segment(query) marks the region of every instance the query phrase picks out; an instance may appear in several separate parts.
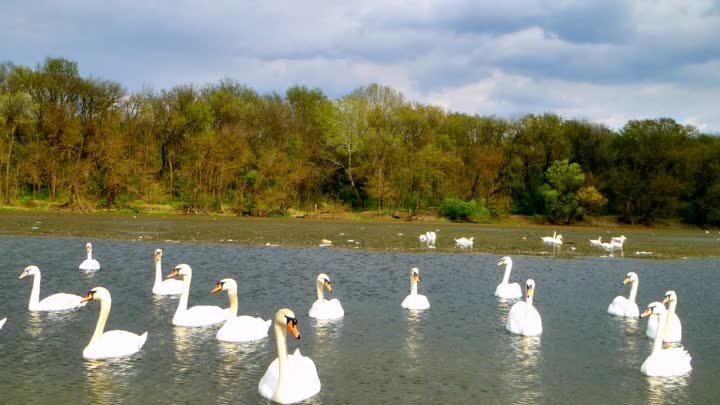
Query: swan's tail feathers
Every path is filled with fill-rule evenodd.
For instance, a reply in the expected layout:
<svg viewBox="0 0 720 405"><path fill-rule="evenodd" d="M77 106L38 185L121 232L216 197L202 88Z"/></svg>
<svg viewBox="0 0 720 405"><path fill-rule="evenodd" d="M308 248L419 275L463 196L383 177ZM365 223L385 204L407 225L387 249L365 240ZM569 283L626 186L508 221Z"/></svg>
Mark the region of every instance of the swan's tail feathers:
<svg viewBox="0 0 720 405"><path fill-rule="evenodd" d="M272 323L272 322L269 318L266 322L265 320L265 324L268 329L269 329Z"/></svg>
<svg viewBox="0 0 720 405"><path fill-rule="evenodd" d="M147 339L148 333L147 331L141 335L140 338L138 346L138 349L141 349L144 345Z"/></svg>

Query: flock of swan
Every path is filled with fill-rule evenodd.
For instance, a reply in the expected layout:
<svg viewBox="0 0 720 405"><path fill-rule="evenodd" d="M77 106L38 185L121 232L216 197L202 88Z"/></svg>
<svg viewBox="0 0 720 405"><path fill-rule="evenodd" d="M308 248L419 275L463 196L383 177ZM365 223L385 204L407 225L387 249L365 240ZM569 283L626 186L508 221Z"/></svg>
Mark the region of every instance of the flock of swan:
<svg viewBox="0 0 720 405"><path fill-rule="evenodd" d="M162 250L157 248L154 252L155 275L152 293L156 295L179 295L179 301L171 323L176 326L190 328L222 324L215 334L218 341L245 342L267 338L269 329L273 326L276 344L277 357L268 367L258 385L258 392L264 397L277 403L293 403L316 395L322 387L313 360L301 354L298 348L292 355L287 352L287 334L298 340L301 336L294 311L287 308L279 309L272 320L238 314L238 285L233 278L220 279L210 293L228 292L229 308L208 305L188 306L192 269L188 264L179 264L164 278L162 272ZM620 317L649 318L646 335L654 340L653 350L641 367L641 372L649 376L665 377L686 374L692 369L688 352L680 344L682 337L682 328L677 312L677 293L670 289L660 302L651 302L641 314L636 301L639 279L634 271L624 277L623 285L631 284L628 297L618 296L609 304L608 313ZM19 278L34 277L28 307L29 311L65 311L82 307L93 301L99 301L100 309L95 329L82 354L85 359L104 359L131 355L141 350L147 341L148 333L138 334L123 330L104 330L113 304L110 291L102 286L94 287L83 296L59 293L40 299L41 271L36 265L30 265L23 270ZM510 282L513 261L508 255L498 261L497 265L504 268L504 274L494 293L497 297L509 300L517 300L512 306L506 320L506 330L514 334L538 337L543 332L541 315L532 303L536 285L533 279L526 280L523 290L518 282ZM325 299L325 290L332 293L332 283L328 275L320 273L315 280L317 299L307 313L310 317L318 319L339 319L345 315L339 299ZM413 267L410 271L410 293L401 303L401 307L410 310L424 310L431 307L427 297L418 293L418 285L421 279L419 268ZM88 257L79 267L83 269L96 271L101 266L92 256L92 245L88 242L86 249ZM562 235L555 234L543 242L562 245ZM6 322L6 318L0 320L0 330ZM619 241L620 245L625 241L624 235Z"/></svg>

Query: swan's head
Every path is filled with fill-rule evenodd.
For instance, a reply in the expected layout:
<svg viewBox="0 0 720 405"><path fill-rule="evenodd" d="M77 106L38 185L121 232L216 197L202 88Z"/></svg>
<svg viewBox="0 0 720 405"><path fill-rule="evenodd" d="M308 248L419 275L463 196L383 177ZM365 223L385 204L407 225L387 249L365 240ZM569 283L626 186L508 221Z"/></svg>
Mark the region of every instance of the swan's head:
<svg viewBox="0 0 720 405"><path fill-rule="evenodd" d="M411 279L412 280L416 282L420 282L421 278L419 274L419 269L415 267L411 269L410 277Z"/></svg>
<svg viewBox="0 0 720 405"><path fill-rule="evenodd" d="M533 279L528 279L526 282L526 298L532 298L534 294L535 287L535 283Z"/></svg>
<svg viewBox="0 0 720 405"><path fill-rule="evenodd" d="M320 273L317 277L316 281L317 285L327 289L328 291L332 292L332 284L330 280L329 276L323 273Z"/></svg>
<svg viewBox="0 0 720 405"><path fill-rule="evenodd" d="M623 281L623 285L634 282L638 281L638 275L634 272L628 272L624 278Z"/></svg>
<svg viewBox="0 0 720 405"><path fill-rule="evenodd" d="M508 256L504 256L506 257L503 257L498 261L497 266L510 265L512 264L512 259Z"/></svg>
<svg viewBox="0 0 720 405"><path fill-rule="evenodd" d="M563 239L562 235L560 234L559 233L556 237L556 239L561 240Z"/></svg>
<svg viewBox="0 0 720 405"><path fill-rule="evenodd" d="M218 293L222 291L227 291L232 290L237 291L237 284L234 280L230 278L226 278L221 280L217 282L215 287L211 290L211 293Z"/></svg>
<svg viewBox="0 0 720 405"><path fill-rule="evenodd" d="M646 317L652 315L660 315L664 313L666 313L666 309L664 305L662 303L658 302L653 302L648 305L648 306L646 310L640 315L640 318Z"/></svg>
<svg viewBox="0 0 720 405"><path fill-rule="evenodd" d="M160 250L159 248L154 251L154 257L155 261L160 261L162 257L163 253L161 248Z"/></svg>
<svg viewBox="0 0 720 405"><path fill-rule="evenodd" d="M670 302L676 302L677 300L677 296L675 291L673 290L671 290L666 292L662 302L662 304L666 304Z"/></svg>
<svg viewBox="0 0 720 405"><path fill-rule="evenodd" d="M27 276L39 274L40 271L38 267L34 265L33 265L26 267L20 275L19 278L20 279L27 277Z"/></svg>
<svg viewBox="0 0 720 405"><path fill-rule="evenodd" d="M106 288L102 287L95 287L86 293L86 295L82 298L81 303L85 303L89 301L96 300L101 300L105 299L110 298L110 293Z"/></svg>
<svg viewBox="0 0 720 405"><path fill-rule="evenodd" d="M89 242L87 242L85 248L86 252L92 252L92 244Z"/></svg>
<svg viewBox="0 0 720 405"><path fill-rule="evenodd" d="M288 332L296 339L300 339L301 335L297 327L297 320L293 312L290 309L284 308L277 311L275 318L275 324L286 327Z"/></svg>
<svg viewBox="0 0 720 405"><path fill-rule="evenodd" d="M178 276L182 276L191 275L192 271L190 266L186 264L178 264L167 277L168 278L173 278Z"/></svg>

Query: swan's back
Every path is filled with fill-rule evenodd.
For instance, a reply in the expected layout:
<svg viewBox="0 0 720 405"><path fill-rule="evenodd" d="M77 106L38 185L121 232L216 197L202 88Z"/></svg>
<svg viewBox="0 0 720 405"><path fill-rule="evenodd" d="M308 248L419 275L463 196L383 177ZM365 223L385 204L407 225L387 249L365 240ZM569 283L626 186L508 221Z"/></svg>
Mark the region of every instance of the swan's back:
<svg viewBox="0 0 720 405"><path fill-rule="evenodd" d="M183 287L183 283L181 280L171 279L167 279L159 283L154 285L152 290L153 294L160 295L181 295Z"/></svg>
<svg viewBox="0 0 720 405"><path fill-rule="evenodd" d="M684 348L673 348L663 349L653 353L645 360L641 367L641 372L648 376L666 377L686 374L692 370L690 363L692 358Z"/></svg>
<svg viewBox="0 0 720 405"><path fill-rule="evenodd" d="M608 313L618 316L625 316L625 311L627 307L628 301L627 297L621 296L616 296L610 304L608 308Z"/></svg>
<svg viewBox="0 0 720 405"><path fill-rule="evenodd" d="M288 362L287 375L285 379L284 398L274 398L278 383L279 377L279 362L277 358L271 363L259 383L258 388L259 392L264 398L285 404L298 402L313 396L320 391L321 385L314 362L308 357L302 356L298 348L294 353L288 356Z"/></svg>
<svg viewBox="0 0 720 405"><path fill-rule="evenodd" d="M506 329L510 332L515 334L519 334L527 336L536 336L542 334L542 322L539 313L535 307L526 303L525 301L520 301L513 305L509 314L506 325Z"/></svg>
<svg viewBox="0 0 720 405"><path fill-rule="evenodd" d="M223 309L217 306L200 305L191 307L186 310L176 312L172 321L173 325L180 326L192 327L207 326L223 322L229 317L229 309Z"/></svg>
<svg viewBox="0 0 720 405"><path fill-rule="evenodd" d="M496 288L495 292L495 296L502 298L511 299L522 298L522 291L520 285L517 283L500 283Z"/></svg>
<svg viewBox="0 0 720 405"><path fill-rule="evenodd" d="M99 339L87 346L83 351L83 357L87 359L99 359L126 356L138 352L143 346L147 339L147 331L141 335L122 330L111 330L103 333Z"/></svg>
<svg viewBox="0 0 720 405"><path fill-rule="evenodd" d="M428 309L431 306L426 296L419 294L413 295L411 294L406 297L401 304L401 308L416 310Z"/></svg>
<svg viewBox="0 0 720 405"><path fill-rule="evenodd" d="M98 261L94 259L86 259L79 265L79 269L84 270L98 270L100 269L100 265Z"/></svg>
<svg viewBox="0 0 720 405"><path fill-rule="evenodd" d="M72 309L82 306L82 297L73 294L61 293L57 293L43 299L30 309L34 311L58 311Z"/></svg>
<svg viewBox="0 0 720 405"><path fill-rule="evenodd" d="M308 313L310 317L318 319L335 319L340 318L344 316L344 310L339 300L335 298L336 299L322 301L318 300L315 301L312 306Z"/></svg>
<svg viewBox="0 0 720 405"><path fill-rule="evenodd" d="M270 320L263 320L258 317L252 317L243 315L235 318L228 319L224 325L217 331L216 338L221 341L234 342L244 342L262 339L268 336L268 331L272 321Z"/></svg>

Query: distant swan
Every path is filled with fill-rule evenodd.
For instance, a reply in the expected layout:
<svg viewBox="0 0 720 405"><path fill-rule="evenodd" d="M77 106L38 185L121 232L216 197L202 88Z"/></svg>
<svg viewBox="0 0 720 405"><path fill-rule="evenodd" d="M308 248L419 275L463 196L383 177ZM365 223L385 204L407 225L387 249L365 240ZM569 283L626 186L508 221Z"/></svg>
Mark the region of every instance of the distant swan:
<svg viewBox="0 0 720 405"><path fill-rule="evenodd" d="M548 236L545 236L541 237L542 242L544 243L553 244L556 240L557 233L555 230L552 237Z"/></svg>
<svg viewBox="0 0 720 405"><path fill-rule="evenodd" d="M161 262L163 253L161 249L156 249L154 253L155 265L155 279L152 291L154 295L178 295L182 293L183 285L183 281L172 279L162 279L162 275Z"/></svg>
<svg viewBox="0 0 720 405"><path fill-rule="evenodd" d="M286 338L286 333L290 332L294 338L300 339L301 335L297 327L297 321L293 312L288 309L280 309L276 314L274 320L274 330L278 357L269 365L258 386L259 393L266 399L283 404L288 404L298 402L316 395L321 390L321 385L314 362L308 357L302 356L298 348L293 354L288 356Z"/></svg>
<svg viewBox="0 0 720 405"><path fill-rule="evenodd" d="M680 320L676 313L677 299L677 295L675 291L671 290L666 292L662 304L668 304L666 325L665 326L663 336L663 342L672 343L682 342L682 328ZM650 338L655 338L658 330L658 317L649 317L646 331L646 335Z"/></svg>
<svg viewBox="0 0 720 405"><path fill-rule="evenodd" d="M608 313L613 315L633 318L637 318L640 314L639 309L635 301L636 299L639 282L638 275L634 272L628 272L624 278L622 284L632 283L628 298L621 296L617 296L611 303L608 308Z"/></svg>
<svg viewBox="0 0 720 405"><path fill-rule="evenodd" d="M92 245L89 241L86 245L87 258L79 265L79 269L84 270L100 270L100 265L98 261L92 258Z"/></svg>
<svg viewBox="0 0 720 405"><path fill-rule="evenodd" d="M63 293L59 293L48 296L41 301L39 300L40 292L41 273L37 266L32 265L25 268L18 278L21 279L31 275L34 277L28 308L31 311L61 311L76 308L83 305L83 297L78 295Z"/></svg>
<svg viewBox="0 0 720 405"><path fill-rule="evenodd" d="M316 277L316 285L317 299L313 304L308 315L313 318L320 319L336 319L344 316L344 311L341 304L338 299L325 300L323 288L327 288L329 292L332 292L332 285L329 277L326 274L322 273Z"/></svg>
<svg viewBox="0 0 720 405"><path fill-rule="evenodd" d="M512 259L508 256L504 256L506 257L501 258L497 265L500 266L504 265L505 267L504 275L501 283L497 287L495 291L495 296L508 299L513 299L522 297L522 292L519 283L509 283L509 277L512 269L513 263Z"/></svg>
<svg viewBox="0 0 720 405"><path fill-rule="evenodd" d="M474 241L474 237L466 238L467 237L462 237L458 239L454 239L456 243L456 246L463 248L473 247Z"/></svg>
<svg viewBox="0 0 720 405"><path fill-rule="evenodd" d="M412 268L410 274L411 286L410 290L410 294L402 302L400 307L413 310L420 310L429 308L430 306L429 302L426 296L417 293L418 283L420 280L419 272L418 268Z"/></svg>
<svg viewBox="0 0 720 405"><path fill-rule="evenodd" d="M257 340L264 338L268 336L268 330L271 324L270 320L265 321L258 317L254 317L243 315L237 317L238 309L237 283L232 278L226 278L218 282L211 293L218 293L222 291L227 291L230 304L229 315L223 326L217 331L216 338L221 341L234 342L243 342Z"/></svg>
<svg viewBox="0 0 720 405"><path fill-rule="evenodd" d="M526 283L526 301L520 301L515 303L511 308L506 324L506 328L510 333L519 334L527 336L539 336L542 332L542 323L541 318L537 310L533 305L533 298L535 286L534 280L528 279Z"/></svg>
<svg viewBox="0 0 720 405"><path fill-rule="evenodd" d="M229 313L227 309L223 309L217 306L196 306L188 308L188 303L191 279L192 279L192 270L190 266L186 264L180 264L173 269L168 278L176 277L180 275L183 276L183 290L174 316L171 323L176 326L195 327L207 326L223 322L227 319Z"/></svg>
<svg viewBox="0 0 720 405"><path fill-rule="evenodd" d="M8 318L4 318L0 320L0 331L6 322Z"/></svg>
<svg viewBox="0 0 720 405"><path fill-rule="evenodd" d="M641 367L642 373L648 376L666 377L686 374L692 370L690 363L691 357L688 352L681 347L675 347L664 349L662 342L662 334L657 334L654 341L653 349L650 355L644 362ZM647 306L649 307L639 316L644 317L653 315L658 317L658 329L663 331L667 318L667 312L664 305L658 302L653 302Z"/></svg>
<svg viewBox="0 0 720 405"><path fill-rule="evenodd" d="M600 236L596 239L589 239L590 245L598 247L602 244L602 236Z"/></svg>
<svg viewBox="0 0 720 405"><path fill-rule="evenodd" d="M125 356L138 352L143 346L147 338L147 332L139 335L123 330L115 330L104 332L104 328L111 309L111 296L108 290L102 287L95 287L87 293L82 302L98 300L101 306L96 328L90 341L83 351L83 357L86 359L100 359Z"/></svg>

